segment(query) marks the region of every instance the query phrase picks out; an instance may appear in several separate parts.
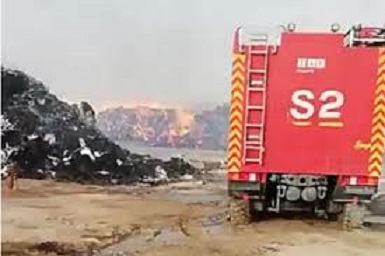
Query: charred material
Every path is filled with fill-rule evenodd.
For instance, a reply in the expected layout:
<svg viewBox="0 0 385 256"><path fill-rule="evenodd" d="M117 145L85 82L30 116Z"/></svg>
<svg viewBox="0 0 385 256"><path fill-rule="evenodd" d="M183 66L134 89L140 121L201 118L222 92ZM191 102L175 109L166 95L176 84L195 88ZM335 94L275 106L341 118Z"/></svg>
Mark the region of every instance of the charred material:
<svg viewBox="0 0 385 256"><path fill-rule="evenodd" d="M97 126L109 138L116 141L130 141L135 142L149 146L162 147L187 148L196 148L210 150L226 150L229 106L226 103L211 110L201 111L183 110L171 108L166 109L155 107L147 107L141 106L129 108L122 107L106 110L98 113L97 118Z"/></svg>
<svg viewBox="0 0 385 256"><path fill-rule="evenodd" d="M7 69L2 67L2 80L1 145L2 169L8 164L17 163L22 170L19 177L38 179L43 179L48 177L60 180L68 180L86 183L102 183L125 184L138 181L150 181L154 184L160 180L176 179L181 175L194 173L196 169L181 159L172 159L166 162L146 156L131 153L112 142L95 127L95 112L90 104L82 101L79 105L70 105L58 99L55 95L51 94L43 84L20 71Z"/></svg>

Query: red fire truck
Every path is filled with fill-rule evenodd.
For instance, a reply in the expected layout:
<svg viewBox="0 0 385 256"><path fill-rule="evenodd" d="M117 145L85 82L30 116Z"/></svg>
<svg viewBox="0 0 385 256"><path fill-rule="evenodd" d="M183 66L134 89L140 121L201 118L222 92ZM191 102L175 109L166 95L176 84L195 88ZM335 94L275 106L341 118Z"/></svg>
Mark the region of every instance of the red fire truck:
<svg viewBox="0 0 385 256"><path fill-rule="evenodd" d="M355 223L354 214L361 204L368 202L377 190L383 162L385 136L385 28L354 26L345 33L341 33L337 24L332 25L331 31L323 32L297 32L294 24L288 24L279 34L279 41L272 42L269 33L244 32L241 27L236 30L233 45L232 78L228 156L228 190L230 198L230 220L235 223L244 223L249 221L252 216L261 216L266 212L306 211L322 215L331 219L343 216L344 223Z"/></svg>

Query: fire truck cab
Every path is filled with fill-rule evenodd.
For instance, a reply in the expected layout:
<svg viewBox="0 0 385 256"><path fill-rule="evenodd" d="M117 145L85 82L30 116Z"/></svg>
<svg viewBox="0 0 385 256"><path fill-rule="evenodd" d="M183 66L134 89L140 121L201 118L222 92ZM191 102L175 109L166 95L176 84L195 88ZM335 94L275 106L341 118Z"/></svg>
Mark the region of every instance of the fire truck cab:
<svg viewBox="0 0 385 256"><path fill-rule="evenodd" d="M340 32L339 25L333 24L330 31L312 32L297 32L294 24L288 24L280 33L278 42L272 42L269 33L245 32L239 27L235 33L233 47L229 138L228 143L228 192L230 200L229 218L234 224L247 223L253 217L259 217L268 212L309 212L332 219L336 219L341 216L346 227L352 227L361 224L359 218L365 210L364 205L369 202L377 190L382 168L385 142L385 27L376 27L354 26L345 33Z"/></svg>

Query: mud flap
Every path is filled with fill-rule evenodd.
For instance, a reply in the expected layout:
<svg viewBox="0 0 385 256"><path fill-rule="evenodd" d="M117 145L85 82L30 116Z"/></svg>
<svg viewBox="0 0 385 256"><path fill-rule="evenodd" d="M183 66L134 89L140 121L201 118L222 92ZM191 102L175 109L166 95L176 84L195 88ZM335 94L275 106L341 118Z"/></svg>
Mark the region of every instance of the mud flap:
<svg viewBox="0 0 385 256"><path fill-rule="evenodd" d="M345 204L344 209L342 215L342 224L343 230L350 231L354 229L358 229L363 227L365 215L369 214L368 213L367 207L363 204L353 203L349 203Z"/></svg>
<svg viewBox="0 0 385 256"><path fill-rule="evenodd" d="M231 224L236 226L249 224L251 220L250 207L250 200L238 199L234 198L230 198L229 207L229 220Z"/></svg>

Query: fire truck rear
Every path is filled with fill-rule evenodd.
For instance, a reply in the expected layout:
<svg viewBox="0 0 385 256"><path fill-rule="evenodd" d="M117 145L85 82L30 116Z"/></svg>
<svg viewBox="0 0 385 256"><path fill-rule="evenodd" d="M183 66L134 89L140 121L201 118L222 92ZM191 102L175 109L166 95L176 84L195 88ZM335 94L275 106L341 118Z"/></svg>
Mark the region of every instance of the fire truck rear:
<svg viewBox="0 0 385 256"><path fill-rule="evenodd" d="M241 28L236 30L233 46L232 78L228 156L228 190L230 198L230 220L235 223L244 223L265 213L291 211L310 212L334 219L342 215L345 224L358 225L359 220L354 217L361 205L367 203L377 191L383 161L385 138L385 28L354 26L345 33L339 32L339 26L334 24L329 32L296 32L294 24L288 24L279 35L279 41L272 41L269 33L247 33Z"/></svg>

